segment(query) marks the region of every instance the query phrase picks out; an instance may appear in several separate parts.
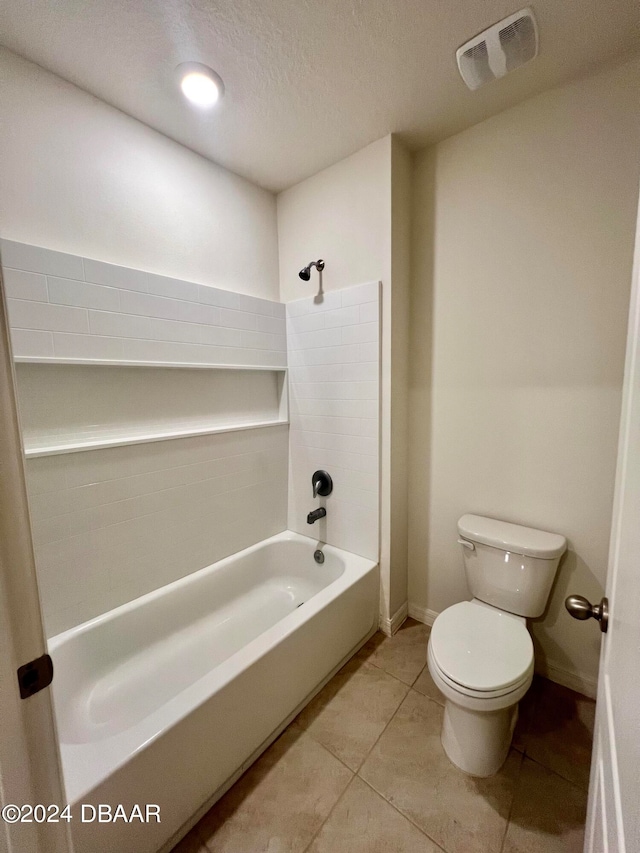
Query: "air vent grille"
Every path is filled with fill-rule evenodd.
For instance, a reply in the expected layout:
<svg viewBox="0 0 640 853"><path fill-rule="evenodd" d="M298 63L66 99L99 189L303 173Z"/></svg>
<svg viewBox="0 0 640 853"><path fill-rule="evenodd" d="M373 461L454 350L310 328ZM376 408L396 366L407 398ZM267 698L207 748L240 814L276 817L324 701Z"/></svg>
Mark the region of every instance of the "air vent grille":
<svg viewBox="0 0 640 853"><path fill-rule="evenodd" d="M489 65L487 45L485 41L481 41L466 50L458 60L459 65L463 78L469 87L474 90L491 80L496 79Z"/></svg>
<svg viewBox="0 0 640 853"><path fill-rule="evenodd" d="M538 53L538 32L536 22L531 9L524 9L493 25L460 47L456 53L457 64L464 82L473 91L493 79L499 78L536 57Z"/></svg>
<svg viewBox="0 0 640 853"><path fill-rule="evenodd" d="M518 19L499 31L499 41L506 58L507 72L512 70L536 57L537 50L537 41L534 23L531 17L525 16Z"/></svg>

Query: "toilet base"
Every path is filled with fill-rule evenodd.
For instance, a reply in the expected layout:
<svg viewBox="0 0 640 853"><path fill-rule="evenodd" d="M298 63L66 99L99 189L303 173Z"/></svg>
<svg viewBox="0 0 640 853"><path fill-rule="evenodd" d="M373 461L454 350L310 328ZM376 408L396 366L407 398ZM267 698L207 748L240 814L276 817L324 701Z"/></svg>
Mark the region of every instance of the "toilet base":
<svg viewBox="0 0 640 853"><path fill-rule="evenodd" d="M508 755L518 714L518 704L494 711L477 711L462 707L446 699L441 739L444 750L451 762L468 774L479 777L487 777L497 773L504 763Z"/></svg>

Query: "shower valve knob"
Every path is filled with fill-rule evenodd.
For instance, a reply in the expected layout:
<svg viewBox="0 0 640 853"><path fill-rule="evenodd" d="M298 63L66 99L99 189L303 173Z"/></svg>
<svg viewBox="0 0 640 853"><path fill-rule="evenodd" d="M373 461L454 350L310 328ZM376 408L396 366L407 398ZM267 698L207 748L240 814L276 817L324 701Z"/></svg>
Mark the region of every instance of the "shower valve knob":
<svg viewBox="0 0 640 853"><path fill-rule="evenodd" d="M331 494L333 487L332 479L328 472L321 470L316 470L312 476L313 497L321 496L325 497Z"/></svg>

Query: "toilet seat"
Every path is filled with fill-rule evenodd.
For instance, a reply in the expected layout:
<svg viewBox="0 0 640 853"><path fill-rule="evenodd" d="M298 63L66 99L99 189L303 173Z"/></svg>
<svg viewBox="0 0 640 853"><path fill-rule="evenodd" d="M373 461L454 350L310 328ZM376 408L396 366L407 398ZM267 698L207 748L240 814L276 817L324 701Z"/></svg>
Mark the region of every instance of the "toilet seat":
<svg viewBox="0 0 640 853"><path fill-rule="evenodd" d="M533 643L524 623L512 615L491 607L478 603L466 601L449 607L436 618L432 628L429 645L431 659L442 679L454 690L474 698L489 699L503 696L516 691L531 678L534 659Z"/></svg>
<svg viewBox="0 0 640 853"><path fill-rule="evenodd" d="M444 673L435 662L431 645L428 649L428 661L431 674L442 682L439 686L443 691L443 684L450 688L457 696L459 702L465 699L480 700L480 704L476 704L475 707L481 707L482 702L486 703L490 700L502 699L498 706L502 707L512 702L510 698L518 694L522 687L529 688L533 672L533 664L525 674L520 682L507 688L490 691L479 691L468 688L456 682Z"/></svg>

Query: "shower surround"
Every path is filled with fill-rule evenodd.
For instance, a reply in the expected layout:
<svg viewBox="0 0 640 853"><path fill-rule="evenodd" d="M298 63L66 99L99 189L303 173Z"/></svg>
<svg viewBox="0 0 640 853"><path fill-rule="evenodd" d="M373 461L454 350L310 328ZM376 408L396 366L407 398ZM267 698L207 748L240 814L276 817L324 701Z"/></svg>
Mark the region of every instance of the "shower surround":
<svg viewBox="0 0 640 853"><path fill-rule="evenodd" d="M288 528L374 560L378 557L379 304L381 287L377 281L284 304L2 239L0 244L27 455L26 468L37 567L47 633L49 637ZM312 498L310 474L319 468L330 471L336 488L326 502L327 517L310 529L305 516L319 503Z"/></svg>
<svg viewBox="0 0 640 853"><path fill-rule="evenodd" d="M309 536L306 514L318 504L312 500L310 474L319 469L328 471L334 480L334 491L326 502L327 516L313 526L319 539L377 561L379 549L379 422L380 282L372 282L287 303L286 308L290 390L289 497L288 528Z"/></svg>
<svg viewBox="0 0 640 853"><path fill-rule="evenodd" d="M36 564L45 623L56 672L53 685L67 795L71 802L162 802L163 823L153 832L78 826L74 832L77 850L166 851L251 762L378 625L380 286L376 281L285 305L2 240L2 258L16 368ZM334 490L327 498L313 498L311 476L317 468L330 471ZM164 783L167 773L190 780L179 796ZM305 517L322 502L328 514L311 528ZM316 548L323 550L325 562L313 560Z"/></svg>
<svg viewBox="0 0 640 853"><path fill-rule="evenodd" d="M287 476L286 347L284 305L270 301L10 241L0 242L26 454L26 473L37 568L46 633L50 637L286 529L287 523ZM221 378L236 377L238 390L221 386ZM184 373L178 385L192 392L188 399L171 378Z"/></svg>

